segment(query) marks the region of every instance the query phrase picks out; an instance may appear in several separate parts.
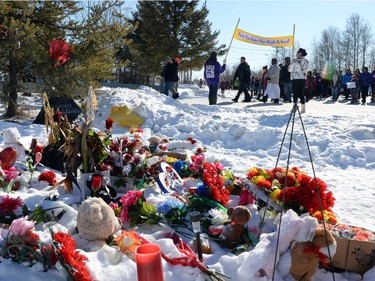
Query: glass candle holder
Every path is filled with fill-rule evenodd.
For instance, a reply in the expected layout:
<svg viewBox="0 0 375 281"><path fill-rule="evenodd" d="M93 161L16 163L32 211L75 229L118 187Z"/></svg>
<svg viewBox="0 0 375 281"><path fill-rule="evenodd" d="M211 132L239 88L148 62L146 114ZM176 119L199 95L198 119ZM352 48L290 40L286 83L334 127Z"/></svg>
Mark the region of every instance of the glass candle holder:
<svg viewBox="0 0 375 281"><path fill-rule="evenodd" d="M161 254L160 245L153 243L149 243L138 246L135 251L138 281L164 281L162 266Z"/></svg>

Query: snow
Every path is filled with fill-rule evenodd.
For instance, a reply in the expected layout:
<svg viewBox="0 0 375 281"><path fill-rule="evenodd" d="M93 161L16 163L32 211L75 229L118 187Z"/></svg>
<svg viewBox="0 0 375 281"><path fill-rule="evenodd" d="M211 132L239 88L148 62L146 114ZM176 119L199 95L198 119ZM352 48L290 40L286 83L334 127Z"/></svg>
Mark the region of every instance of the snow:
<svg viewBox="0 0 375 281"><path fill-rule="evenodd" d="M183 141L190 137L197 139L206 149L206 160L210 162L217 160L237 176L243 177L248 169L255 166L271 170L276 165L285 168L288 162L290 167L295 166L326 181L336 200L334 210L341 223L359 226L375 231L375 214L372 210L374 197L375 141L375 125L374 102L363 105L353 105L342 99L336 102L312 100L307 103L305 113L290 120L292 104L264 104L257 101L249 103L232 103L231 99L235 95L235 91L225 92L225 96L219 95L217 105L208 105L208 88L199 88L193 85L179 85L180 98L175 100L147 87L143 86L136 90L118 87L104 87L96 90L99 108L92 126L103 131L111 106L126 105L146 121L142 126L145 132L144 138L154 135L170 139ZM262 262L273 263L273 258L267 259L273 248L268 244L258 248L254 251L247 251L237 256L212 241L213 255L204 255L204 263L211 268L223 272L234 280L264 281L272 279L252 276L250 269L258 268ZM88 267L93 277L98 281L137 280L136 265L128 256L119 253L108 245L96 252L83 252L89 258ZM57 270L44 271L41 266L36 265L30 268L7 259L0 262L0 280L24 281L26 275L28 281L41 280L65 280ZM28 119L17 123L4 121L0 122L0 132L12 128L18 129L21 143L28 143L31 136L46 144L47 133L44 125L31 124ZM50 193L48 185L36 181L31 181L31 188L23 187L12 195L21 197L31 210L43 201ZM197 268L171 266L163 260L164 280L197 281L205 279ZM159 244L164 252L173 254L174 248L169 239L162 239L162 234L168 226L143 225L134 229L144 237ZM63 189L59 187L55 192L60 193L59 199L65 203L63 207L66 212L59 223L69 231L73 228L77 209L75 196L63 195ZM371 269L363 277L353 272L335 273L335 280L375 280L375 269ZM40 111L42 100L36 95L32 97L22 97L22 102L29 105L32 111ZM312 281L325 280L332 280L332 273L318 269ZM124 135L129 129L113 125L113 135ZM47 235L40 226L36 229L48 240ZM4 139L0 140L0 147L5 148ZM4 113L5 108L1 108L0 113Z"/></svg>

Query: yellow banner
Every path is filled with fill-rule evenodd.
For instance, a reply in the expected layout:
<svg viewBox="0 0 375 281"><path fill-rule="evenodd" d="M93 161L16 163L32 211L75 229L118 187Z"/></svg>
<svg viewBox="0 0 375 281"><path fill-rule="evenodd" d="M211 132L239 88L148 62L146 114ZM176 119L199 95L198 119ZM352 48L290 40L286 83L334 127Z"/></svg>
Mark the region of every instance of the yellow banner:
<svg viewBox="0 0 375 281"><path fill-rule="evenodd" d="M235 32L234 37L236 39L247 43L260 45L269 46L280 47L289 46L293 46L294 38L293 34L289 36L269 37L263 37L253 34L247 32L238 28L237 28Z"/></svg>

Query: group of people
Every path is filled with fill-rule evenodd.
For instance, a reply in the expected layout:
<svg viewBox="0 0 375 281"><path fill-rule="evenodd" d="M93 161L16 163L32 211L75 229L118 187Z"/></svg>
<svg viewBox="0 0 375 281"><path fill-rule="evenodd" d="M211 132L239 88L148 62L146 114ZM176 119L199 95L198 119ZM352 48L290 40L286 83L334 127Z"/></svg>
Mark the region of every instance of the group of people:
<svg viewBox="0 0 375 281"><path fill-rule="evenodd" d="M270 70L266 66L263 72L263 83L264 91L262 101L265 102L269 99L273 100L274 103L279 103L280 95L280 88L279 84L280 80L280 75L283 82L284 90L287 99L291 100L291 93L293 93L293 102L296 103L300 98L301 106L301 113L305 112L305 98L304 91L307 71L309 66L309 62L305 57L307 54L304 48L300 48L296 54L296 58L291 62L289 57L285 59L286 65L281 68L277 65L277 60L272 58ZM217 93L219 84L220 74L224 72L226 67L225 59L222 66L217 60L217 53L213 51L205 63L204 74L209 90L209 105L216 104L217 100ZM245 57L241 57L240 63L236 70L232 81L234 81L238 78L240 83L237 94L232 100L234 102L238 102L242 93L244 93L244 100L241 102L251 102L251 96L249 92L251 81L251 71Z"/></svg>
<svg viewBox="0 0 375 281"><path fill-rule="evenodd" d="M372 90L372 96L371 101L375 103L375 69L370 73L367 67L363 67L361 72L357 67L352 75L351 69L346 69L344 76L342 73L335 69L333 75L328 80L326 77L322 77L321 74L315 71L308 71L306 79L310 82L308 86L306 84L306 89L308 89L309 97L311 98L315 96L318 99L325 99L332 95L332 102L336 102L341 92L346 100L351 100L350 103L359 103L359 98L361 98L362 104L365 104L369 91L370 86Z"/></svg>
<svg viewBox="0 0 375 281"><path fill-rule="evenodd" d="M281 96L285 102L292 102L296 105L299 99L301 105L300 112L304 113L306 109L305 104L315 96L318 98L325 98L331 95L333 102L337 101L341 91L347 100L351 95L351 103L357 103L360 93L362 98L362 103L366 102L370 85L372 89L372 101L375 101L375 68L370 74L367 67L362 67L362 72L357 68L352 75L349 68L343 76L339 71L335 69L329 80L323 79L317 71L309 71L309 61L306 59L307 53L305 49L299 48L296 53L296 57L292 60L288 57L284 58L284 64L278 65L275 57L271 61L271 65L269 70L267 66L263 67L263 74L261 79L251 77L251 71L245 57L241 57L240 62L236 70L231 85L238 79L239 83L237 95L231 101L238 102L242 93L244 93L244 98L241 102L251 102L252 98L254 92L258 94L258 99L266 103L269 99L275 103L279 103ZM228 87L224 81L220 79L220 75L226 70L226 61L224 60L222 66L217 59L217 52L213 51L205 62L204 69L204 78L209 89L208 100L210 105L215 105L217 102L217 95L219 87L223 91ZM165 79L165 94L172 92L173 99L180 97L177 90L178 76L178 62L174 59L167 57L161 76ZM199 85L201 88L203 83L202 78Z"/></svg>

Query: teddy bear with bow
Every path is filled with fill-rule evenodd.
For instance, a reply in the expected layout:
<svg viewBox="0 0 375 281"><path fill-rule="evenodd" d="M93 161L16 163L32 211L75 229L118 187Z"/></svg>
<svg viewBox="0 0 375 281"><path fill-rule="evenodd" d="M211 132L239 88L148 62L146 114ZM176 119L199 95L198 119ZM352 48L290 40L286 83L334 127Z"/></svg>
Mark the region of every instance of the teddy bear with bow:
<svg viewBox="0 0 375 281"><path fill-rule="evenodd" d="M294 279L304 281L310 281L315 272L319 268L319 264L329 270L329 256L333 257L336 252L336 241L329 230L318 224L317 220L310 216L303 217L304 223L297 234L294 242L291 247L291 250L282 255L278 267L280 275L284 276L289 273Z"/></svg>

